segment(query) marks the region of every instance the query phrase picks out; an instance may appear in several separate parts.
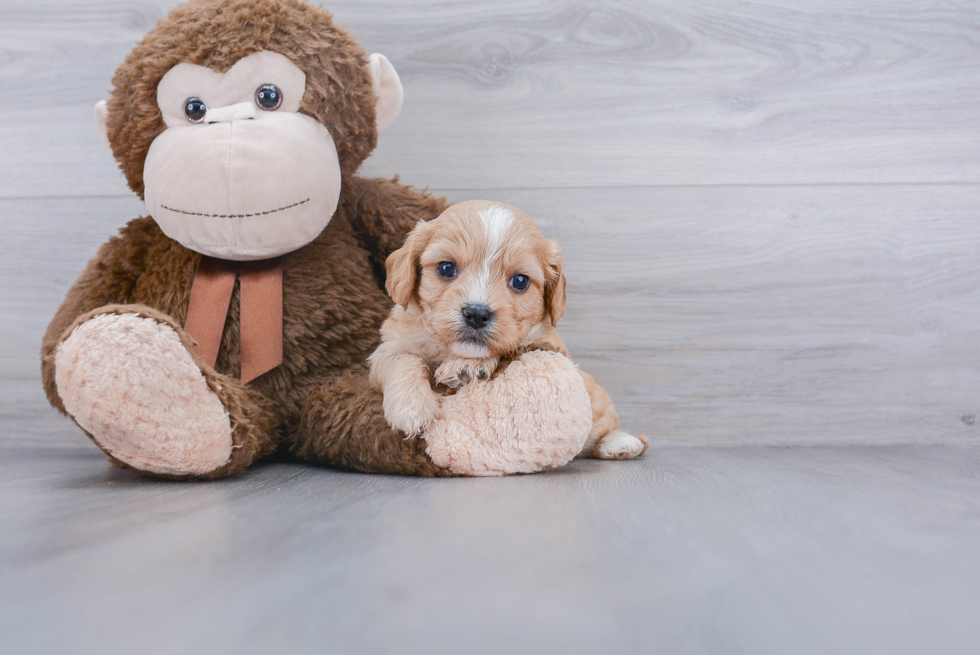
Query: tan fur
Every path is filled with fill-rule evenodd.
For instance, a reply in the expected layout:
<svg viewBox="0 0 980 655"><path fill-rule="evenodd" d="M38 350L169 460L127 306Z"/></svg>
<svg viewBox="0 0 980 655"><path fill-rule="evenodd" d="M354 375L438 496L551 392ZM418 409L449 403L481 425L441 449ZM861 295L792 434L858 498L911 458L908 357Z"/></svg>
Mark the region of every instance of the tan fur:
<svg viewBox="0 0 980 655"><path fill-rule="evenodd" d="M372 384L384 394L385 415L391 426L412 435L424 433L437 416L438 402L432 384L456 388L490 379L501 358L517 351L543 349L569 355L555 328L566 309L566 285L561 248L556 241L546 239L529 216L510 206L479 200L455 204L434 220L416 225L403 247L387 258L387 289L398 305L382 327L382 343L370 358ZM606 437L618 430L619 417L607 392L586 373L582 372L592 404L593 427L581 454L605 459L637 456L646 450L646 437L638 437L625 454L619 448L613 457L600 447ZM459 345L467 332L461 317L461 309L478 295L494 313L482 346ZM510 212L511 219L499 223L507 228L495 234L487 211ZM456 265L456 277L448 281L437 274L437 266L444 261ZM522 292L509 287L511 277L519 273L530 278L530 286ZM460 355L470 349L472 356Z"/></svg>
<svg viewBox="0 0 980 655"><path fill-rule="evenodd" d="M507 234L505 246L490 266L491 283L487 302L494 310L494 330L486 345L491 357L515 350L534 326L543 321L556 322L564 314L565 280L562 271L562 253L557 243L546 239L527 215L513 208L484 201L470 201L452 206L434 221L417 225L407 239L404 247L392 254L387 261L387 289L402 311L394 311L389 321L392 326L401 324L422 330L426 347L432 351L431 358L441 362L450 357L459 338L459 310L464 305L481 275L490 244L477 212L492 207L502 207L514 213L514 221ZM436 266L445 260L457 264L458 277L449 284L437 275ZM506 285L513 273L524 273L531 279L530 288L517 294Z"/></svg>

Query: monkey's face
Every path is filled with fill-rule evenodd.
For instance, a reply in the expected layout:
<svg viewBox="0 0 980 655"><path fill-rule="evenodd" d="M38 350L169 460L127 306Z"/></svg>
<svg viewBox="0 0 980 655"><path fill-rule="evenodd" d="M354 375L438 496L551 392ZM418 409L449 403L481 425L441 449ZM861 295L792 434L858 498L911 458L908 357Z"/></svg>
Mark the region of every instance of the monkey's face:
<svg viewBox="0 0 980 655"><path fill-rule="evenodd" d="M145 200L153 217L167 235L192 250L225 259L246 260L273 257L299 248L316 238L333 216L341 196L341 178L348 179L374 148L379 134L395 120L402 106L402 88L396 71L382 54L367 55L351 36L333 24L330 14L301 0L197 0L178 5L139 42L115 73L111 98L96 105L96 117L131 188Z"/></svg>
<svg viewBox="0 0 980 655"><path fill-rule="evenodd" d="M187 63L178 64L165 75L157 87L157 101L167 129L153 140L144 163L145 202L165 234L193 250L219 258L245 260L274 257L306 245L322 231L336 210L342 182L336 146L327 128L313 118L297 112L306 87L306 75L285 56L265 50L242 59L224 74Z"/></svg>

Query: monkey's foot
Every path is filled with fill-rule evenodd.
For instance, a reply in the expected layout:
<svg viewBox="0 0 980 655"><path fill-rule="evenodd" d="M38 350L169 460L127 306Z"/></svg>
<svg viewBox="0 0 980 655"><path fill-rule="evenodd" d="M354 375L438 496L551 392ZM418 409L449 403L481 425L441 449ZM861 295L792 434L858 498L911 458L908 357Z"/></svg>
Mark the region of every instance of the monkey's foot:
<svg viewBox="0 0 980 655"><path fill-rule="evenodd" d="M59 346L55 358L57 390L67 411L107 454L137 470L167 476L196 476L208 474L226 464L232 455L232 428L229 415L218 396L209 386L202 371L173 328L152 318L133 313L106 313L97 315L77 326Z"/></svg>
<svg viewBox="0 0 980 655"><path fill-rule="evenodd" d="M443 399L440 415L425 434L426 452L435 464L461 475L484 476L534 472L561 466L572 460L581 450L592 428L592 413L589 395L582 377L569 359L556 352L532 351L514 361L498 376L483 383L467 385L454 395Z"/></svg>

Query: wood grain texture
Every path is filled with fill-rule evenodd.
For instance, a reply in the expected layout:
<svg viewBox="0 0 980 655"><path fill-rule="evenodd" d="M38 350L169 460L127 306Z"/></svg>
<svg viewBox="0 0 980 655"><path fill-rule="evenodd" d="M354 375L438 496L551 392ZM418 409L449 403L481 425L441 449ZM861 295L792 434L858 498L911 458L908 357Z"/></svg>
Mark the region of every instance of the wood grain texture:
<svg viewBox="0 0 980 655"><path fill-rule="evenodd" d="M968 1L875 0L723 2L689 0L590 2L510 0L490 3L389 0L326 2L368 49L385 52L402 74L407 96L405 110L367 166L368 172L389 175L399 171L409 183L448 189L716 184L980 183L980 120L980 8ZM170 0L104 0L98 3L62 0L4 0L0 26L0 85L17 93L0 106L0 197L126 194L125 187L94 126L92 106L106 95L114 69L133 45L174 2Z"/></svg>
<svg viewBox="0 0 980 655"><path fill-rule="evenodd" d="M109 467L93 448L48 451L0 446L0 651L7 653L719 653L734 654L914 653L973 654L976 649L976 617L980 609L980 450L957 448L656 449L634 462L580 461L554 473L498 479L431 480L350 474L282 464L256 467L243 477L198 485L149 481Z"/></svg>
<svg viewBox="0 0 980 655"><path fill-rule="evenodd" d="M853 187L748 187L451 191L451 201L482 195L521 207L564 245L569 279L569 313L559 328L578 362L608 388L620 408L626 429L649 434L657 441L692 444L979 443L980 432L980 231L962 229L973 220L980 197L973 186ZM0 416L15 429L0 438L20 439L20 428L60 444L78 431L47 408L41 393L37 356L40 336L66 290L98 245L142 207L134 198L0 200L0 214L9 220L0 249L0 269L8 283L0 288L0 310L7 318L0 331L4 370L0 382Z"/></svg>

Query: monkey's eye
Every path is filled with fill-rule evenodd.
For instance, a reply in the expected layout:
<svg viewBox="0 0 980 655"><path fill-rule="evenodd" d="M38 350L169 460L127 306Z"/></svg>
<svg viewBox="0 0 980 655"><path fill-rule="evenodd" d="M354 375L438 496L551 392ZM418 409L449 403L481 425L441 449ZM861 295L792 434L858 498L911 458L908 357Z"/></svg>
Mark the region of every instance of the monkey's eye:
<svg viewBox="0 0 980 655"><path fill-rule="evenodd" d="M520 274L516 274L510 279L509 286L519 292L525 291L530 286L530 279L526 275Z"/></svg>
<svg viewBox="0 0 980 655"><path fill-rule="evenodd" d="M203 101L196 97L192 97L185 100L184 107L184 114L191 123L199 123L203 121L208 108Z"/></svg>
<svg viewBox="0 0 980 655"><path fill-rule="evenodd" d="M264 84L255 91L255 100L257 105L262 109L269 111L273 111L279 108L282 103L282 94L279 88L273 84Z"/></svg>
<svg viewBox="0 0 980 655"><path fill-rule="evenodd" d="M451 279L457 276L457 269L455 264L451 262L446 261L438 264L437 267L437 274L444 279Z"/></svg>

